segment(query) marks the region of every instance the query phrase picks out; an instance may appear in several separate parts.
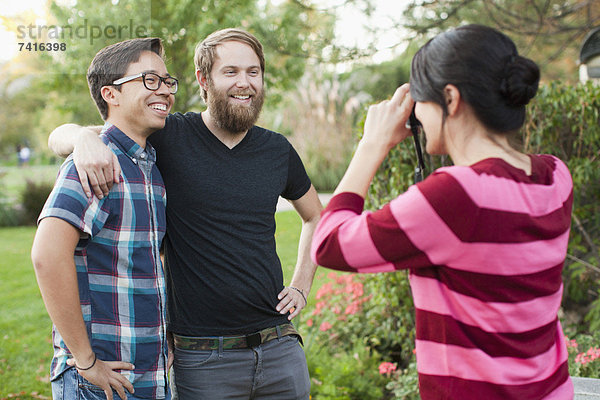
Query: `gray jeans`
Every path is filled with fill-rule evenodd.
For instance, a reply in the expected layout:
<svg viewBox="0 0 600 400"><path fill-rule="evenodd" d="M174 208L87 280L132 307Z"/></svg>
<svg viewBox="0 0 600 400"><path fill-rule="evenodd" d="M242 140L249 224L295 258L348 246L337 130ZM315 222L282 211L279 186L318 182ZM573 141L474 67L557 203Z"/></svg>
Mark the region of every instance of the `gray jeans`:
<svg viewBox="0 0 600 400"><path fill-rule="evenodd" d="M283 336L252 348L224 350L187 350L175 348L175 360L173 370L173 398L181 400L218 400L222 399L259 400L309 400L310 382L305 355L296 336Z"/></svg>

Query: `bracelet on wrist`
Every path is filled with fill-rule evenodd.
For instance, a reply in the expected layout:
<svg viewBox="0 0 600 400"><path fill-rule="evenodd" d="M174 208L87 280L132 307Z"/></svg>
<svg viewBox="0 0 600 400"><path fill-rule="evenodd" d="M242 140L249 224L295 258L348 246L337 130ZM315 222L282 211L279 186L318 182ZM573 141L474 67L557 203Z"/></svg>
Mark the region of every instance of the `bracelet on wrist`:
<svg viewBox="0 0 600 400"><path fill-rule="evenodd" d="M91 370L89 369L93 368L96 363L97 359L97 355L98 354L94 353L94 359L92 363L89 367L85 368L82 368L78 366L77 367L77 363L75 366L77 370L82 371Z"/></svg>
<svg viewBox="0 0 600 400"><path fill-rule="evenodd" d="M289 286L289 288L294 290L301 294L301 295L305 302L305 306L307 303L307 299L302 290L299 289L295 287L291 286Z"/></svg>

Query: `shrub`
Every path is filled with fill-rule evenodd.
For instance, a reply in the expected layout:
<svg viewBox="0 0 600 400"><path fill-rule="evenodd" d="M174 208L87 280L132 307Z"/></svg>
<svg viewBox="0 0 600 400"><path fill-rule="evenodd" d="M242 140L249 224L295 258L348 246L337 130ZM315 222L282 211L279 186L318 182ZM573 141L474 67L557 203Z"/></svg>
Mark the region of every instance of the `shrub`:
<svg viewBox="0 0 600 400"><path fill-rule="evenodd" d="M379 274L372 277L355 274L339 274L332 272L327 275L330 281L321 286L316 295L316 304L312 312L308 310L304 315L304 325L308 327L308 331L305 335L306 352L313 384L312 394L315 399L381 399L383 395L390 397L392 393L384 388L390 380L390 374L380 373L381 360L392 360L394 366L407 367L405 360L409 360L414 348L414 321L412 315L412 301L404 272L389 274ZM377 292L379 282L382 278L396 282L390 286L390 292L384 293Z"/></svg>
<svg viewBox="0 0 600 400"><path fill-rule="evenodd" d="M313 344L312 351L307 356L307 360L311 382L311 398L315 400L379 400L385 398L385 390L386 378L378 374L378 368L380 356L360 344L355 344L348 352L336 352L331 349L326 342L320 342L317 347Z"/></svg>
<svg viewBox="0 0 600 400"><path fill-rule="evenodd" d="M21 210L14 205L10 198L7 197L6 192L4 185L4 182L0 180L0 227L4 227L17 226L21 224L22 218L22 214ZM4 177L6 173L1 171L0 172L0 178Z"/></svg>
<svg viewBox="0 0 600 400"><path fill-rule="evenodd" d="M565 338L567 342L567 347L569 355L569 372L571 376L594 378L600 378L600 349L597 344L600 343L600 335L594 331L593 335L584 334L575 336L574 339Z"/></svg>
<svg viewBox="0 0 600 400"><path fill-rule="evenodd" d="M418 377L416 365L416 361L413 358L407 368L393 371L390 375L392 379L386 386L386 389L390 390L396 400L420 400L418 381Z"/></svg>
<svg viewBox="0 0 600 400"><path fill-rule="evenodd" d="M23 209L23 224L35 225L38 217L53 187L53 184L45 182L36 182L29 180L27 180L25 188L21 195L21 202Z"/></svg>
<svg viewBox="0 0 600 400"><path fill-rule="evenodd" d="M0 227L4 227L19 226L23 218L21 210L9 202L4 198L0 197Z"/></svg>
<svg viewBox="0 0 600 400"><path fill-rule="evenodd" d="M563 304L566 312L572 316L585 314L585 325L575 318L572 323L579 324L579 332L594 331L600 328L600 300L598 289L600 282L600 201L600 111L600 87L594 85L590 82L573 86L553 82L543 86L528 110L528 118L522 136L523 143L526 151L532 153L548 153L555 154L567 163L572 174L574 187L574 198L571 229L567 260L563 274L565 282L565 294Z"/></svg>
<svg viewBox="0 0 600 400"><path fill-rule="evenodd" d="M338 274L331 272L328 276L330 281L322 286L316 293L316 306L305 322L311 329L311 337L307 344L309 349L314 339L321 343L327 342L329 347L343 352L351 350L358 343L405 368L414 348L414 321L412 308L413 304L405 272L367 276L355 274ZM385 279L389 290L385 292L378 291Z"/></svg>

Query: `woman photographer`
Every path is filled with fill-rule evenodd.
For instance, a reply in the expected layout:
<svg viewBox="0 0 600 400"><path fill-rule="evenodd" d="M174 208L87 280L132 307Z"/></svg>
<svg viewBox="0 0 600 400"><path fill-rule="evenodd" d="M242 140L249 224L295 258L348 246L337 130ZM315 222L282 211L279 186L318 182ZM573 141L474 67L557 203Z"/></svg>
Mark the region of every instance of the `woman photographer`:
<svg viewBox="0 0 600 400"><path fill-rule="evenodd" d="M369 108L362 139L345 175L323 214L313 240L312 257L319 265L340 270L360 272L379 272L409 269L416 314L416 351L420 390L423 399L573 399L573 388L568 372L566 344L557 315L563 291L561 273L567 250L572 200L572 181L566 165L555 156L524 154L512 147L508 141L524 123L526 104L534 97L538 87L539 69L533 61L518 55L515 45L507 36L493 29L469 24L438 35L419 50L412 61L410 84L401 86L391 99ZM412 134L406 124L414 105L415 117L421 122L426 138L426 149L429 154L449 154L454 166L440 168L376 212L363 212L364 199L377 169L391 149Z"/></svg>

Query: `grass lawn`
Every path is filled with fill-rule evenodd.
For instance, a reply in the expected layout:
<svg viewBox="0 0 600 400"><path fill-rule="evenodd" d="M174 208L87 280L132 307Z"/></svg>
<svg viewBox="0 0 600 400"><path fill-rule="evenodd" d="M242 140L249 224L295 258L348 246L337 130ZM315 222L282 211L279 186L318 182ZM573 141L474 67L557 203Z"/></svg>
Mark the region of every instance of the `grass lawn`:
<svg viewBox="0 0 600 400"><path fill-rule="evenodd" d="M52 355L51 334L51 323L44 306L39 292L30 259L30 250L35 230L34 227L0 228L0 277L0 331L0 398L27 399L38 399L51 398L51 393L48 374L49 364Z"/></svg>
<svg viewBox="0 0 600 400"><path fill-rule="evenodd" d="M48 370L52 354L51 335L51 323L44 306L39 292L30 258L30 250L35 231L35 227L1 228L0 231L0 293L0 399L51 399L51 393ZM280 257L284 273L284 282L288 285L292 275L296 260L298 241L301 228L301 220L294 210L276 213L277 229L276 236L278 253ZM325 279L325 274L322 270L317 272L313 289L309 298L309 306L314 300L314 295Z"/></svg>

